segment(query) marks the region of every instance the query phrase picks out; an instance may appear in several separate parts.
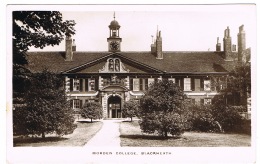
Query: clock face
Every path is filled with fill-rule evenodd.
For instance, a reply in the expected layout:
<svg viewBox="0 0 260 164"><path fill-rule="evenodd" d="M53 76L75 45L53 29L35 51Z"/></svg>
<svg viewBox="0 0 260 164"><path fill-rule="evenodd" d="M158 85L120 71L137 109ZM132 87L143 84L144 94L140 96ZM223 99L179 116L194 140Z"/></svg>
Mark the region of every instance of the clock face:
<svg viewBox="0 0 260 164"><path fill-rule="evenodd" d="M115 41L112 41L110 44L111 51L112 50L119 50L119 42Z"/></svg>

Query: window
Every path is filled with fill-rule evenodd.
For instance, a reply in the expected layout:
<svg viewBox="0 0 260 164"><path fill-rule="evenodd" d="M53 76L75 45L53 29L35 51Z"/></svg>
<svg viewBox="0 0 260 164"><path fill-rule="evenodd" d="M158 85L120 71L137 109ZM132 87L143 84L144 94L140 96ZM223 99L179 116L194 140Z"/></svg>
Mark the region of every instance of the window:
<svg viewBox="0 0 260 164"><path fill-rule="evenodd" d="M211 103L211 99L206 98L205 100L204 98L204 105L210 105Z"/></svg>
<svg viewBox="0 0 260 164"><path fill-rule="evenodd" d="M88 87L88 91L95 91L95 79L88 79L89 83Z"/></svg>
<svg viewBox="0 0 260 164"><path fill-rule="evenodd" d="M148 78L148 87L154 82L154 78Z"/></svg>
<svg viewBox="0 0 260 164"><path fill-rule="evenodd" d="M73 109L80 109L80 100L78 99L74 99L73 102Z"/></svg>
<svg viewBox="0 0 260 164"><path fill-rule="evenodd" d="M194 79L195 87L195 91L200 91L201 89L201 88L200 85L201 87L200 80L201 79Z"/></svg>
<svg viewBox="0 0 260 164"><path fill-rule="evenodd" d="M211 85L210 80L204 80L204 91L211 91Z"/></svg>
<svg viewBox="0 0 260 164"><path fill-rule="evenodd" d="M174 84L175 82L175 78L169 78L168 80L173 82Z"/></svg>
<svg viewBox="0 0 260 164"><path fill-rule="evenodd" d="M184 91L191 91L191 78L184 78Z"/></svg>
<svg viewBox="0 0 260 164"><path fill-rule="evenodd" d="M139 91L140 89L140 80L138 78L134 78L133 81L133 91Z"/></svg>
<svg viewBox="0 0 260 164"><path fill-rule="evenodd" d="M79 91L80 87L80 80L78 79L73 79L73 91Z"/></svg>

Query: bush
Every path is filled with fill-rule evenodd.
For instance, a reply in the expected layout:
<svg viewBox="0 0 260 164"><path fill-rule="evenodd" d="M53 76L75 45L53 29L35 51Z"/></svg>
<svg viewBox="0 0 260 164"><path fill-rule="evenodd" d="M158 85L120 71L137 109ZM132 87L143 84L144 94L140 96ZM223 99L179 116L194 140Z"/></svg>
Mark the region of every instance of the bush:
<svg viewBox="0 0 260 164"><path fill-rule="evenodd" d="M26 103L16 107L13 113L13 128L14 134L18 134L27 135L31 134L34 135L42 135L42 138L45 138L45 134L50 133L55 133L59 135L63 135L72 133L75 130L76 126L74 122L73 110L71 109L66 96L64 89L61 89L63 85L62 78L58 75L45 70L41 73L33 74L31 76L31 83L30 88L26 93L24 99Z"/></svg>
<svg viewBox="0 0 260 164"><path fill-rule="evenodd" d="M81 115L83 118L87 118L91 119L91 123L93 119L98 119L102 118L103 114L102 107L100 103L96 102L86 102L83 107L80 111Z"/></svg>
<svg viewBox="0 0 260 164"><path fill-rule="evenodd" d="M186 125L186 130L190 130L206 132L214 132L219 131L221 130L211 113L211 106L209 105L205 105L189 104L186 108L185 117L187 118Z"/></svg>
<svg viewBox="0 0 260 164"><path fill-rule="evenodd" d="M235 132L240 130L238 129L241 129L243 122L243 120L241 116L238 111L238 108L230 106L227 106L223 104L216 105L216 104L212 106L212 114L215 120L219 122L225 132Z"/></svg>
<svg viewBox="0 0 260 164"><path fill-rule="evenodd" d="M136 116L138 115L139 103L137 101L131 100L126 102L125 102L122 109L122 113L124 117L130 117L131 119L131 123L132 121L132 117Z"/></svg>
<svg viewBox="0 0 260 164"><path fill-rule="evenodd" d="M181 89L176 84L171 81L165 80L159 80L151 84L146 94L141 98L140 103L140 110L139 115L141 119L139 122L141 130L146 133L153 133L157 132L161 136L167 137L168 133L174 136L180 136L184 131L184 122L181 115L183 109L183 105L184 95Z"/></svg>

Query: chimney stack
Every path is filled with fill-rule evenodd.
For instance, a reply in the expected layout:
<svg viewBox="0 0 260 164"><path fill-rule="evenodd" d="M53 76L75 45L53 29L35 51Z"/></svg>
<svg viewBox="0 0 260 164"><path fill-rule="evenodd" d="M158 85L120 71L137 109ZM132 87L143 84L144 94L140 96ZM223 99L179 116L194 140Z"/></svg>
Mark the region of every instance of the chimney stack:
<svg viewBox="0 0 260 164"><path fill-rule="evenodd" d="M73 55L72 41L71 37L66 36L65 43L66 41L65 46L65 50L66 54L65 57L65 61L72 61Z"/></svg>
<svg viewBox="0 0 260 164"><path fill-rule="evenodd" d="M219 37L217 37L216 52L217 51L221 51L221 43L219 43Z"/></svg>
<svg viewBox="0 0 260 164"><path fill-rule="evenodd" d="M156 58L159 59L163 59L162 46L162 41L161 32L160 30L158 34L157 32L156 45Z"/></svg>
<svg viewBox="0 0 260 164"><path fill-rule="evenodd" d="M232 60L232 43L230 35L230 30L228 26L226 30L225 28L223 41L224 45L224 59L227 60Z"/></svg>
<svg viewBox="0 0 260 164"><path fill-rule="evenodd" d="M75 38L74 40L73 38L72 47L72 51L75 52L76 50Z"/></svg>
<svg viewBox="0 0 260 164"><path fill-rule="evenodd" d="M241 25L239 28L239 32L237 36L238 38L238 61L241 62L243 58L243 52L246 48L246 40L245 36L244 25Z"/></svg>

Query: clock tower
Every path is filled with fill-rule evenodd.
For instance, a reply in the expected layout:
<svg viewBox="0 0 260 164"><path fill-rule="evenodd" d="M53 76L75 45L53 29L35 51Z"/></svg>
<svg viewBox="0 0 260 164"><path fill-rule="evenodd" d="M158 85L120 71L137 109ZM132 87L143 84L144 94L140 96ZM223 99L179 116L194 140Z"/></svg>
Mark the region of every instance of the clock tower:
<svg viewBox="0 0 260 164"><path fill-rule="evenodd" d="M120 26L118 22L115 19L115 12L114 15L114 20L112 21L111 22L109 26L108 25L110 32L109 31L110 35L108 39L107 37L108 47L108 51L111 52L120 52L121 48L121 44L122 38L120 38L119 33Z"/></svg>

